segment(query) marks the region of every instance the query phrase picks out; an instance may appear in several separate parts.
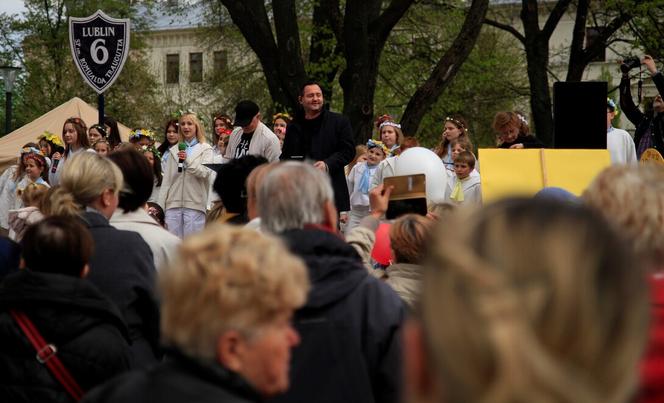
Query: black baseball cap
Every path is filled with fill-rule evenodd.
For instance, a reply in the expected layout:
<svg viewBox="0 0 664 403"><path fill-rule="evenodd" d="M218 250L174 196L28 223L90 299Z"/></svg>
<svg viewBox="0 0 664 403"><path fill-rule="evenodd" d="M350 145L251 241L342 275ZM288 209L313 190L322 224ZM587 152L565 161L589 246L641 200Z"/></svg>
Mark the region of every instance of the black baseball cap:
<svg viewBox="0 0 664 403"><path fill-rule="evenodd" d="M250 123L254 116L256 116L259 112L259 106L251 100L243 100L238 103L235 108L235 118L233 124L235 126L245 127Z"/></svg>

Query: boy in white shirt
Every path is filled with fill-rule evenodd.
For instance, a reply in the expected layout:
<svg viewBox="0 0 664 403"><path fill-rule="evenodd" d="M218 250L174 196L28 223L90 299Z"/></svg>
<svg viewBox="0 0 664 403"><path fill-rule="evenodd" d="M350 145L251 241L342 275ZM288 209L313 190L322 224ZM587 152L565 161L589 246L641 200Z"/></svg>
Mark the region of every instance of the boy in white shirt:
<svg viewBox="0 0 664 403"><path fill-rule="evenodd" d="M454 170L456 175L448 182L445 199L454 204L466 205L467 204L481 204L481 196L480 175L471 175L475 166L475 157L471 152L465 151L461 151L456 157L454 161Z"/></svg>

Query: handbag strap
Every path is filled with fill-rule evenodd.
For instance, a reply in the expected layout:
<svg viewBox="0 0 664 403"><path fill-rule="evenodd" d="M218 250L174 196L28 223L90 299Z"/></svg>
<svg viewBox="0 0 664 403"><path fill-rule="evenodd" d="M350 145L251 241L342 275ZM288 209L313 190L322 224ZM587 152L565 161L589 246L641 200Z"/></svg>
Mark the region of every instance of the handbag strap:
<svg viewBox="0 0 664 403"><path fill-rule="evenodd" d="M83 397L84 392L70 373L56 355L57 351L56 347L52 344L47 344L33 323L23 311L9 310L9 313L19 326L25 335L37 352L36 357L37 361L46 366L59 383L63 386L66 391L75 401L79 401Z"/></svg>

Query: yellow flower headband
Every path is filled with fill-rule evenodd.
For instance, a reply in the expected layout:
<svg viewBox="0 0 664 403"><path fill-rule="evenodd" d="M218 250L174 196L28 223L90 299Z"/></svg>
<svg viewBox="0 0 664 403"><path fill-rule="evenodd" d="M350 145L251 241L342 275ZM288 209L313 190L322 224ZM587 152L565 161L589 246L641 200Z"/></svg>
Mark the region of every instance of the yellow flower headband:
<svg viewBox="0 0 664 403"><path fill-rule="evenodd" d="M377 140L369 139L367 143L367 148L369 149L377 147L381 149L384 153L388 157L391 153L390 149L381 141Z"/></svg>
<svg viewBox="0 0 664 403"><path fill-rule="evenodd" d="M60 147L64 147L64 145L60 137L48 131L45 131L42 135L38 137L38 141L45 140L55 145Z"/></svg>
<svg viewBox="0 0 664 403"><path fill-rule="evenodd" d="M130 139L133 140L137 140L141 138L139 137L145 137L153 141L155 140L155 136L154 132L148 129L135 129L137 130L133 130L130 134Z"/></svg>
<svg viewBox="0 0 664 403"><path fill-rule="evenodd" d="M290 122L292 119L292 117L287 113L281 113L281 112L273 115L273 122L280 118L286 121L286 122Z"/></svg>

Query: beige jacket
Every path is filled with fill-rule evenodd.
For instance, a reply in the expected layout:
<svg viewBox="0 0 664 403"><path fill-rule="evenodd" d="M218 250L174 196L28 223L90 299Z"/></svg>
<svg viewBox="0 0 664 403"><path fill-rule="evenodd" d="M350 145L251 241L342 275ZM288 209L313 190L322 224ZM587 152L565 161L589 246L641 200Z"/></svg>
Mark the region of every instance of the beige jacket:
<svg viewBox="0 0 664 403"><path fill-rule="evenodd" d="M423 267L419 265L402 263L398 263L387 266L385 273L385 282L392 287L405 303L411 312L414 308L416 303L419 299L421 292L421 285Z"/></svg>
<svg viewBox="0 0 664 403"><path fill-rule="evenodd" d="M184 163L183 172L178 172L178 144L167 150L170 155L167 161L159 196L159 204L166 210L174 208L188 208L206 213L208 194L210 188L209 181L213 171L202 164L213 163L213 152L211 146L205 143L195 145Z"/></svg>
<svg viewBox="0 0 664 403"><path fill-rule="evenodd" d="M252 136L248 152L249 155L263 156L270 162L278 162L281 154L281 149L278 138L266 125L261 122L260 121ZM230 136L229 143L224 156L227 159L233 159L235 155L235 151L240 142L243 132L242 128L238 127L233 130Z"/></svg>

